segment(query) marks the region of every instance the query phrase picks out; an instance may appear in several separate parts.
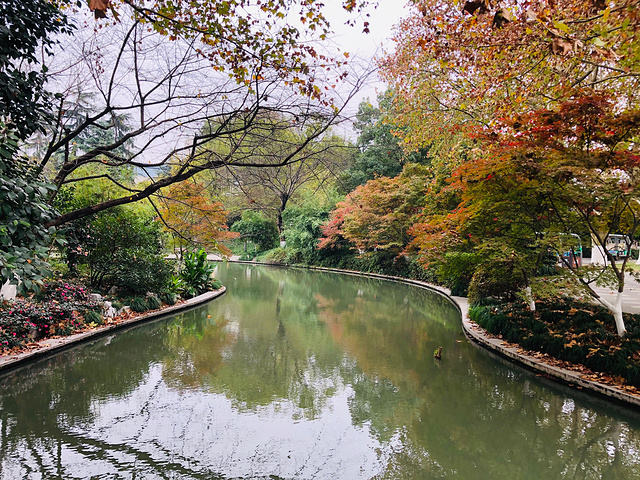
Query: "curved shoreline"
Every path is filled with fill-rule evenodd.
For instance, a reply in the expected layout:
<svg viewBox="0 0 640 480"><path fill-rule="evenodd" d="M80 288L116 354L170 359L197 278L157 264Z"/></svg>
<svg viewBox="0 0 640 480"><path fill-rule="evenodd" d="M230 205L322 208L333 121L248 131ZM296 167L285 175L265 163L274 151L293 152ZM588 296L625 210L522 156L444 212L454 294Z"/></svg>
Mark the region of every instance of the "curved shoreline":
<svg viewBox="0 0 640 480"><path fill-rule="evenodd" d="M198 306L222 295L227 291L223 286L221 289L205 293L181 303L159 310L144 314L112 324L101 326L91 330L63 337L44 339L37 342L40 346L33 350L8 355L0 356L0 375L25 364L72 347L84 342L95 339L113 332L141 323L167 315L172 314Z"/></svg>
<svg viewBox="0 0 640 480"><path fill-rule="evenodd" d="M460 312L463 330L467 338L475 344L526 369L546 376L557 382L630 407L640 408L640 396L627 393L619 388L583 378L580 373L546 363L535 357L526 354L520 348L488 334L484 329L468 318L468 298L452 296L449 289L422 281L375 273L314 266L274 264L261 262L230 260L231 263L277 267L298 268L341 274L383 279L411 285L433 291L447 298ZM194 307L220 296L227 291L223 286L220 290L206 293L188 300L186 302L117 323L97 328L93 330L68 336L40 341L41 348L17 354L0 357L0 374L27 363L74 346L78 344L152 319L171 314Z"/></svg>
<svg viewBox="0 0 640 480"><path fill-rule="evenodd" d="M239 261L232 261L232 263L240 263L271 266L282 266L292 268L300 268L344 274L384 279L412 285L439 293L449 299L460 311L463 330L468 339L478 346L500 356L526 369L549 377L553 380L583 392L588 392L615 402L631 407L640 408L640 396L630 394L617 387L608 385L584 378L577 372L548 364L535 357L525 354L519 346L515 346L488 334L484 329L468 318L468 298L452 296L449 289L422 281L381 274L312 266L271 264L267 263Z"/></svg>

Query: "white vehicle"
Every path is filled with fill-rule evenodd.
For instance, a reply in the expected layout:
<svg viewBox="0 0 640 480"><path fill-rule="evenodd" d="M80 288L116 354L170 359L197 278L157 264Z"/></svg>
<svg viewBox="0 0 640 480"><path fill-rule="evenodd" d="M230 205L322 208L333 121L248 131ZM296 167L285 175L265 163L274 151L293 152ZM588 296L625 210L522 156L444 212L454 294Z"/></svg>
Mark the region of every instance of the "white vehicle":
<svg viewBox="0 0 640 480"><path fill-rule="evenodd" d="M630 243L629 239L626 235L614 234L610 234L607 238L606 246L607 250L613 257L616 260L623 258L627 255L628 251L628 246Z"/></svg>
<svg viewBox="0 0 640 480"><path fill-rule="evenodd" d="M628 248L631 242L628 236L620 234L609 234L607 238L605 247L607 252L609 252L615 261L625 257L628 253ZM603 248L598 243L594 237L593 240L592 263L596 263L605 265L609 262Z"/></svg>

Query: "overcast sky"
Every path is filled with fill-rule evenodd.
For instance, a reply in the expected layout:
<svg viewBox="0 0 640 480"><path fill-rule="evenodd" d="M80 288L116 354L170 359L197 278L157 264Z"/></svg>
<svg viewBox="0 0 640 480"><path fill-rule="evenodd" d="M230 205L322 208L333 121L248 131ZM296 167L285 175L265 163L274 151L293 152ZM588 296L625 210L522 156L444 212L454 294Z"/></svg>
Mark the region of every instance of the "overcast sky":
<svg viewBox="0 0 640 480"><path fill-rule="evenodd" d="M362 20L359 20L355 28L344 24L349 17L341 7L341 0L329 0L326 7L328 16L332 23L333 29L336 33L335 40L343 50L347 51L354 57L362 59L372 59L376 56L380 56L386 51L393 51L394 45L391 39L394 27L402 17L407 15L407 10L404 1L392 0L380 0L377 8L368 10L370 17L368 17L370 33L366 34L362 33ZM360 95L360 99L369 96L373 102L376 96L376 90L385 90L385 85L378 80L373 86L367 89Z"/></svg>
<svg viewBox="0 0 640 480"><path fill-rule="evenodd" d="M369 34L362 33L362 21L355 27L346 26L345 21L350 17L340 6L341 2L337 0L330 0L330 4L325 6L327 17L331 20L331 25L337 35L337 39L350 53L365 56L371 56L382 46L392 50L390 38L393 33L393 27L401 18L407 14L407 10L404 6L404 2L396 0L381 0L376 9L370 8L366 11L371 15L368 19L370 32Z"/></svg>
<svg viewBox="0 0 640 480"><path fill-rule="evenodd" d="M407 10L404 6L404 0L379 0L381 4L374 8L368 8L369 17L362 16L356 20L356 26L349 26L345 24L348 19L353 18L342 9L343 0L327 0L325 6L324 13L331 23L331 27L335 34L330 40L343 52L349 52L350 64L374 65L376 55L380 56L386 51L393 51L394 45L390 39L393 34L393 28L402 16L407 16ZM375 103L377 94L385 90L385 86L375 75L371 75L369 84L358 93L352 100L346 113L350 118L354 115L360 102L366 98ZM350 137L354 138L354 133L348 124L343 124L337 131ZM366 34L362 32L364 19L369 22L370 33ZM329 50L333 50L332 46L327 45Z"/></svg>
<svg viewBox="0 0 640 480"><path fill-rule="evenodd" d="M368 10L370 17L368 17L370 33L366 34L362 33L362 19L358 19L356 27L352 27L344 24L351 17L341 8L342 0L328 0L325 9L325 14L330 21L332 29L337 33L331 38L339 47L343 51L349 52L352 62L370 63L374 61L376 56L380 56L386 51L393 51L394 45L391 39L394 32L394 27L402 17L407 15L408 11L404 6L405 2L396 0L381 0L377 8ZM363 89L353 100L349 109L351 114L356 113L358 104L367 97L375 104L378 92L384 91L386 87L384 83L379 80L376 76L372 77L369 85ZM343 132L352 137L354 132Z"/></svg>

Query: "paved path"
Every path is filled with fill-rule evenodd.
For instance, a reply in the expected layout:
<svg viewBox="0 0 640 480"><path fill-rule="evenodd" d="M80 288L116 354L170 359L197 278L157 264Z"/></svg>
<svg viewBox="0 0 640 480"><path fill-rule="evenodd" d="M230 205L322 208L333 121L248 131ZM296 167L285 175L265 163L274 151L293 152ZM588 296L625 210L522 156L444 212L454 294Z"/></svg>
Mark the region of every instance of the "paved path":
<svg viewBox="0 0 640 480"><path fill-rule="evenodd" d="M208 254L206 258L210 261L222 261L226 259L221 256L216 254ZM241 257L237 255L232 255L228 260L233 262L234 261L238 261Z"/></svg>
<svg viewBox="0 0 640 480"><path fill-rule="evenodd" d="M623 299L622 304L623 308L623 312L629 313L640 314L640 284L636 279L627 273L625 280L625 288L623 294ZM615 290L599 287L595 287L594 290L604 298L614 303L617 293Z"/></svg>

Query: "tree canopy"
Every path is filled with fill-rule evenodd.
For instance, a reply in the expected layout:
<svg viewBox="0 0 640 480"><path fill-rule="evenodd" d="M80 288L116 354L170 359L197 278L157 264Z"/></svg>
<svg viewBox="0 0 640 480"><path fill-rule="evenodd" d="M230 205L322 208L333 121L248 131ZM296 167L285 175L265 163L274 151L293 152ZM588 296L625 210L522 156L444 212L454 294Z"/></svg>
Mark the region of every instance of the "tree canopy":
<svg viewBox="0 0 640 480"><path fill-rule="evenodd" d="M166 186L183 181L203 171L228 165L265 167L254 152L265 132L273 129L270 118L277 115L286 120L278 123L278 130L296 128L303 133L296 148L290 148L275 166L293 163L310 142L322 137L331 123L339 117L341 109L326 97L319 102L314 93L301 91L288 75L319 80L328 66L317 62L314 67L289 64L291 57L276 68L265 61L257 62L251 56L245 66L252 74L250 83L219 70L223 63L212 65L211 59L202 53L208 34L189 29L188 38L170 42L140 20L128 20L121 16L119 22L96 31L83 28L58 56L64 75L54 79L61 98L56 107L56 121L48 126L40 149L39 168L48 174L57 188L69 184L95 180L96 174L81 174L83 167L102 164L111 168L110 172L97 175L119 185L112 171L133 167L145 170L150 164L165 167L171 174L147 183L142 188L120 185L126 192L116 198L61 215L50 222L48 226L57 226L111 207L147 198ZM93 136L93 143L83 142L83 149L77 149L78 142L89 132L104 132L99 136ZM91 98L91 109L81 109L87 98ZM206 123L216 127L203 130Z"/></svg>
<svg viewBox="0 0 640 480"><path fill-rule="evenodd" d="M490 1L420 0L410 3L410 13L396 28L396 50L381 62L383 74L397 95L398 123L407 127L407 140L414 149L437 136L449 133L448 127L491 123L498 118L541 108L549 103L567 100L578 89L588 88L615 91L620 103L632 107L638 104L638 81L640 73L639 11L637 0L624 0L613 3L596 0Z"/></svg>
<svg viewBox="0 0 640 480"><path fill-rule="evenodd" d="M378 250L389 250L397 254L403 251L411 239L408 231L424 203L428 176L428 170L424 167L414 164L408 164L400 175L394 178L382 177L369 181L364 185L358 187L346 197L344 201L338 203L329 220L322 230L324 235L318 244L319 248L351 247L363 253Z"/></svg>
<svg viewBox="0 0 640 480"><path fill-rule="evenodd" d="M18 5L14 2L0 3L4 24L0 68L0 115L14 137L25 141L35 130L41 133L22 148L32 155L29 176L23 178L33 191L47 190L27 206L44 211L42 201L55 205L60 189L104 180L114 186L95 202L56 215L52 209L39 217L39 225L29 223L27 235L41 249L51 242L36 229L52 233L51 229L114 207L151 197L167 187L191 178L204 170L221 168L232 161L238 165L262 166L247 153L240 159L237 154L264 126L264 113L276 112L307 132L297 148L281 159L280 165L288 165L309 142L322 137L331 123L336 121L344 104L334 87L345 78L346 54L322 50L317 42L325 38L330 28L321 3L305 0L258 2L210 0L205 2L161 1L152 4L129 1L92 0L88 2L97 20L85 19L86 7L67 0L29 0ZM149 173L149 182L131 183L134 170L149 171L151 165L171 173L160 178ZM7 237L3 243L19 249L24 246L12 227L1 230ZM2 280L13 279L14 263L2 259ZM363 4L349 1L342 6L348 11L359 12ZM25 248L24 264L37 255L33 245ZM213 119L217 128L202 135L202 127ZM46 69L44 62L55 56L56 71ZM73 37L67 35L71 16L76 27ZM53 189L34 183L41 180L52 182ZM12 155L2 155L6 162L15 163ZM205 148L213 142L215 149Z"/></svg>
<svg viewBox="0 0 640 480"><path fill-rule="evenodd" d="M201 182L192 179L188 181L172 185L163 191L159 211L166 228L172 236L174 249L182 254L184 250L198 246L206 248L208 252L218 252L224 255L230 255L230 251L221 242L238 236L229 231L226 223L227 214L222 203L211 200L206 191L206 186Z"/></svg>
<svg viewBox="0 0 640 480"><path fill-rule="evenodd" d="M276 71L286 84L295 86L303 95L319 99L326 96L322 76L318 76L318 66L327 71L345 66L346 57L339 58L322 50L316 41L325 40L332 29L323 11L325 4L312 0L249 1L245 0L206 0L195 2L184 0L159 0L150 5L129 0L89 0L89 6L97 18L109 18L117 23L126 15L147 26L148 30L157 32L171 40L179 39L196 42L195 47L198 53L209 60L214 69L226 73L238 83L251 86L260 78L262 71ZM361 12L369 2L360 0L344 0L341 7L348 12ZM363 21L362 29L368 31L368 21Z"/></svg>
<svg viewBox="0 0 640 480"><path fill-rule="evenodd" d="M588 294L610 308L616 319L619 334L624 334L620 305L614 305L601 298L592 288L595 283L606 284L621 293L624 289L626 264L630 254L630 243L640 228L640 192L638 188L640 157L635 139L640 131L640 112L626 110L618 113L614 101L602 95L579 95L552 109L541 109L500 123L495 130L479 130L477 138L482 148L473 160L464 163L453 172L450 188L458 193L461 202L453 209L426 212L411 230L415 237L413 244L426 259L436 250L456 249L481 251L486 263L496 260L513 262L519 280L514 287L530 285L551 253L551 265L561 262ZM577 254L578 246L570 235L580 233L593 239L594 247L603 250L608 264L584 269L570 259ZM622 263L616 263L607 245L607 238L613 233L626 235L627 248Z"/></svg>
<svg viewBox="0 0 640 480"><path fill-rule="evenodd" d="M236 151L226 167L216 170L215 187L221 197L226 200L232 197L240 197L240 201L235 203L235 208L240 210L245 209L260 211L276 222L280 235L284 240L284 228L282 214L290 203L299 199L304 189L316 193L330 189L340 174L349 163L351 150L349 144L342 138L330 132L310 142L306 141L307 135L318 125L311 123L304 128L291 123L290 119L271 112L264 120L262 132L257 132L250 141L246 141ZM241 165L252 162L258 166ZM289 157L290 161L283 164L283 160ZM305 143L305 148L299 146Z"/></svg>
<svg viewBox="0 0 640 480"><path fill-rule="evenodd" d="M26 0L18 2L10 0L1 0L0 5L0 119L19 139L24 139L36 131L43 129L43 123L51 114L49 106L50 96L45 89L46 78L48 67L43 61L51 53L58 34L69 34L72 28L67 19L54 4L43 0Z"/></svg>
<svg viewBox="0 0 640 480"><path fill-rule="evenodd" d="M341 188L347 193L352 191L359 185L364 185L367 181L380 177L394 177L400 174L405 164L409 162L416 163L426 163L426 148L416 152L407 152L402 148L401 141L396 131L398 128L392 121L390 117L393 98L392 92L388 91L378 95L378 106L374 106L368 99L360 103L354 123L354 128L358 135L356 145L358 149L353 164L341 175Z"/></svg>

